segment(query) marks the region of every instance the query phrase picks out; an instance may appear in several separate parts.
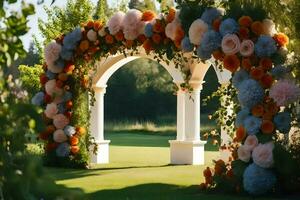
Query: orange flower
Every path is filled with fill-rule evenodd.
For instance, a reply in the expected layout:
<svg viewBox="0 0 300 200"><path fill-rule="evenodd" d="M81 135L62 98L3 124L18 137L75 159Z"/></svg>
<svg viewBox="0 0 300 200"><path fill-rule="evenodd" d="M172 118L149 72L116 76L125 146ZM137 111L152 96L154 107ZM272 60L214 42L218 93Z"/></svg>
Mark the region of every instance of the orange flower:
<svg viewBox="0 0 300 200"><path fill-rule="evenodd" d="M212 26L214 30L218 32L221 24L221 19L215 19L213 22Z"/></svg>
<svg viewBox="0 0 300 200"><path fill-rule="evenodd" d="M94 22L91 20L87 22L86 27L90 29L94 27Z"/></svg>
<svg viewBox="0 0 300 200"><path fill-rule="evenodd" d="M226 172L226 176L229 180L230 179L234 177L233 169L231 169Z"/></svg>
<svg viewBox="0 0 300 200"><path fill-rule="evenodd" d="M77 146L71 146L71 151L73 154L77 154L79 151L79 147Z"/></svg>
<svg viewBox="0 0 300 200"><path fill-rule="evenodd" d="M261 85L265 88L270 88L272 86L273 82L273 77L271 75L267 74L263 75L263 76L260 81Z"/></svg>
<svg viewBox="0 0 300 200"><path fill-rule="evenodd" d="M264 107L262 105L258 104L259 105L254 106L251 111L253 113L251 114L257 117L261 117L264 113Z"/></svg>
<svg viewBox="0 0 300 200"><path fill-rule="evenodd" d="M263 120L272 120L273 118L273 114L269 112L265 112L262 117Z"/></svg>
<svg viewBox="0 0 300 200"><path fill-rule="evenodd" d="M127 48L131 48L133 45L134 41L132 40L126 40L125 45Z"/></svg>
<svg viewBox="0 0 300 200"><path fill-rule="evenodd" d="M265 109L265 112L272 114L270 115L274 115L279 111L279 107L277 106L275 102L271 101L272 102L269 102L264 105Z"/></svg>
<svg viewBox="0 0 300 200"><path fill-rule="evenodd" d="M142 18L141 20L144 21L149 21L153 20L156 16L156 15L153 11L149 10L148 10L144 12L143 11Z"/></svg>
<svg viewBox="0 0 300 200"><path fill-rule="evenodd" d="M263 122L261 126L261 129L264 134L272 134L275 128L273 122L269 120L263 120Z"/></svg>
<svg viewBox="0 0 300 200"><path fill-rule="evenodd" d="M264 30L263 25L260 21L256 21L252 23L251 28L252 32L256 34L256 35L260 35L262 34Z"/></svg>
<svg viewBox="0 0 300 200"><path fill-rule="evenodd" d="M150 39L146 39L148 40L145 40L143 44L143 48L144 48L147 54L149 54L152 49L153 49L151 40Z"/></svg>
<svg viewBox="0 0 300 200"><path fill-rule="evenodd" d="M271 69L273 64L272 65L272 60L269 58L262 58L260 61L259 65L260 63L260 65L263 69L264 70L266 71Z"/></svg>
<svg viewBox="0 0 300 200"><path fill-rule="evenodd" d="M46 127L46 131L45 132L49 134L53 133L56 129L54 125L49 125Z"/></svg>
<svg viewBox="0 0 300 200"><path fill-rule="evenodd" d="M213 52L213 57L217 60L223 61L224 57L224 54L221 52L223 51L217 50Z"/></svg>
<svg viewBox="0 0 300 200"><path fill-rule="evenodd" d="M144 42L147 38L144 34L142 34L138 36L138 39L139 43L143 44Z"/></svg>
<svg viewBox="0 0 300 200"><path fill-rule="evenodd" d="M289 40L288 36L283 33L277 33L279 34L275 34L274 38L276 42L277 42L279 46L284 46L288 45L289 41Z"/></svg>
<svg viewBox="0 0 300 200"><path fill-rule="evenodd" d="M251 17L249 16L243 16L241 17L240 17L238 21L240 25L246 27L250 27L253 21Z"/></svg>
<svg viewBox="0 0 300 200"><path fill-rule="evenodd" d="M203 172L204 177L211 177L212 175L212 173L209 167L207 167Z"/></svg>
<svg viewBox="0 0 300 200"><path fill-rule="evenodd" d="M180 26L179 25L176 29L175 38L175 40L177 40L181 42L181 41L184 37L185 34L183 28Z"/></svg>
<svg viewBox="0 0 300 200"><path fill-rule="evenodd" d="M153 26L153 31L157 33L159 33L164 32L164 28L162 22L160 20L156 20L156 22Z"/></svg>
<svg viewBox="0 0 300 200"><path fill-rule="evenodd" d="M73 102L71 100L67 100L69 101L66 101L65 105L67 109L71 109L73 106Z"/></svg>
<svg viewBox="0 0 300 200"><path fill-rule="evenodd" d="M78 144L79 142L79 141L78 137L74 136L72 136L72 138L71 136L69 140L71 145L74 146Z"/></svg>
<svg viewBox="0 0 300 200"><path fill-rule="evenodd" d="M76 127L76 132L80 135L84 135L86 133L86 129L83 127Z"/></svg>
<svg viewBox="0 0 300 200"><path fill-rule="evenodd" d="M120 31L115 34L115 39L118 41L123 41L124 39L124 35L122 31Z"/></svg>
<svg viewBox="0 0 300 200"><path fill-rule="evenodd" d="M240 65L240 61L238 57L235 55L226 55L223 61L224 67L226 69L233 73L234 72L238 69Z"/></svg>
<svg viewBox="0 0 300 200"><path fill-rule="evenodd" d="M251 67L250 75L253 79L258 80L259 80L263 77L264 73L263 69L260 67L253 67L252 69Z"/></svg>
<svg viewBox="0 0 300 200"><path fill-rule="evenodd" d="M58 79L62 81L66 81L68 78L68 74L64 73L60 73L58 76Z"/></svg>
<svg viewBox="0 0 300 200"><path fill-rule="evenodd" d="M224 168L226 167L225 162L221 159L220 159L216 161L215 164Z"/></svg>
<svg viewBox="0 0 300 200"><path fill-rule="evenodd" d="M236 136L235 140L239 142L243 141L243 140L246 136L246 131L244 127L242 126L240 126L236 131Z"/></svg>
<svg viewBox="0 0 300 200"><path fill-rule="evenodd" d="M172 8L169 8L169 12L167 16L166 15L166 19L167 23L168 23L172 22L175 18L176 10L174 7L170 7Z"/></svg>
<svg viewBox="0 0 300 200"><path fill-rule="evenodd" d="M102 22L98 20L94 22L94 26L93 27L95 31L96 31L100 30L103 26Z"/></svg>
<svg viewBox="0 0 300 200"><path fill-rule="evenodd" d="M107 44L113 44L114 40L113 36L109 34L108 33L105 37L105 40Z"/></svg>
<svg viewBox="0 0 300 200"><path fill-rule="evenodd" d="M47 143L46 146L46 151L48 152L53 150L57 148L58 144L59 143L54 142L50 142L52 143Z"/></svg>
<svg viewBox="0 0 300 200"><path fill-rule="evenodd" d="M84 40L80 42L79 49L83 52L85 52L89 47L89 41L88 40Z"/></svg>
<svg viewBox="0 0 300 200"><path fill-rule="evenodd" d="M246 70L246 71L250 71L252 67L252 64L250 59L248 58L243 58L242 61L242 68Z"/></svg>
<svg viewBox="0 0 300 200"><path fill-rule="evenodd" d="M241 39L247 39L249 36L249 29L245 27L240 27L239 31L239 35Z"/></svg>
<svg viewBox="0 0 300 200"><path fill-rule="evenodd" d="M213 178L211 177L205 177L205 180L206 184L211 185L213 182Z"/></svg>
<svg viewBox="0 0 300 200"><path fill-rule="evenodd" d="M162 39L160 35L156 33L154 35L153 33L152 39L155 44L159 44L160 43Z"/></svg>

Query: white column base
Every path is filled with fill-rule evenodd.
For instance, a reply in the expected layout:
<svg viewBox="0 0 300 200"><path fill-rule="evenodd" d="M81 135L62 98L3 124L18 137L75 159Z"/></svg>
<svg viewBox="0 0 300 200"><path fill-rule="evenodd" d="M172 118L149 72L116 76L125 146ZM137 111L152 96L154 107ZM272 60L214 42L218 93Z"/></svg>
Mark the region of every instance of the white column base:
<svg viewBox="0 0 300 200"><path fill-rule="evenodd" d="M96 154L95 154L92 152L90 152L91 159L91 163L98 164L102 164L109 163L109 146L110 140L104 140L100 141L96 141L96 143L98 146L98 148Z"/></svg>
<svg viewBox="0 0 300 200"><path fill-rule="evenodd" d="M171 164L182 165L186 164L193 165L202 165L205 163L204 156L204 146L206 143L206 141L200 141L202 140L196 141L185 141L171 140L169 141L170 145L170 156Z"/></svg>

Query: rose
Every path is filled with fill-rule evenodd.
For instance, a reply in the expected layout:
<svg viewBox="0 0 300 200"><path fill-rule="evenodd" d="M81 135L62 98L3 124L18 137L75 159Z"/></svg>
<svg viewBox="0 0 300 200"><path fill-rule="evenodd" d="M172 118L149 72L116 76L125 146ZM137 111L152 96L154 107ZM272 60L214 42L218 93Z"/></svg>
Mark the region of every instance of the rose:
<svg viewBox="0 0 300 200"><path fill-rule="evenodd" d="M228 34L224 36L221 44L223 52L228 55L232 55L237 53L238 51L239 53L240 47L240 41L237 35L233 34Z"/></svg>
<svg viewBox="0 0 300 200"><path fill-rule="evenodd" d="M45 84L45 88L46 92L48 95L57 97L62 95L63 94L63 90L62 89L57 87L56 84L56 80L54 79L49 81Z"/></svg>
<svg viewBox="0 0 300 200"><path fill-rule="evenodd" d="M52 104L47 104L46 109L44 112L47 117L51 119L53 119L53 117L57 114L58 110L57 105L54 103L50 103Z"/></svg>
<svg viewBox="0 0 300 200"><path fill-rule="evenodd" d="M93 30L92 29L87 32L87 37L89 41L94 42L97 40L97 33Z"/></svg>
<svg viewBox="0 0 300 200"><path fill-rule="evenodd" d="M62 129L67 125L69 124L69 119L65 116L62 114L58 114L53 117L53 122L54 126L58 129Z"/></svg>
<svg viewBox="0 0 300 200"><path fill-rule="evenodd" d="M252 151L258 144L258 140L256 136L254 135L249 135L246 139L244 143L244 146L250 150L248 151Z"/></svg>
<svg viewBox="0 0 300 200"><path fill-rule="evenodd" d="M202 39L204 35L208 30L208 26L203 20L199 19L196 19L191 25L189 29L189 34L190 42L195 45L199 45L200 44Z"/></svg>
<svg viewBox="0 0 300 200"><path fill-rule="evenodd" d="M254 50L254 43L250 40L245 40L241 43L240 48L240 52L242 56L247 57L251 56L253 54Z"/></svg>
<svg viewBox="0 0 300 200"><path fill-rule="evenodd" d="M53 133L53 140L56 142L61 143L67 141L67 137L64 132L63 130L59 129L57 130Z"/></svg>
<svg viewBox="0 0 300 200"><path fill-rule="evenodd" d="M175 40L176 32L177 27L181 25L180 24L176 19L171 22L172 23L167 24L167 25L165 29L165 33L167 37L173 40Z"/></svg>
<svg viewBox="0 0 300 200"><path fill-rule="evenodd" d="M241 145L238 149L237 154L238 152L238 158L243 161L245 162L249 162L251 156L251 152L248 148L247 146L243 145Z"/></svg>
<svg viewBox="0 0 300 200"><path fill-rule="evenodd" d="M274 146L273 142L268 142L270 143L260 144L256 147L254 149L252 153L253 161L259 166L263 168L268 168L272 167L274 162L273 157L273 150Z"/></svg>

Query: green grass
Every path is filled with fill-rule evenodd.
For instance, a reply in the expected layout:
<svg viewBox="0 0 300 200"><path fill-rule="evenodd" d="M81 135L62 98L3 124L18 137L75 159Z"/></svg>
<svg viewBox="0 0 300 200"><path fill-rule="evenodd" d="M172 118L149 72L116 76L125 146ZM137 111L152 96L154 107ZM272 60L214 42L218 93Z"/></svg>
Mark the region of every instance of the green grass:
<svg viewBox="0 0 300 200"><path fill-rule="evenodd" d="M174 138L173 136L155 135L131 133L107 133L105 137L111 140L110 153L110 164L95 165L91 170L52 168L46 168L46 173L54 178L58 184L69 188L81 190L85 195L79 199L129 200L167 199L178 200L208 199L211 200L248 200L255 199L245 196L234 196L219 194L207 194L200 191L198 186L204 179L202 173L205 166L193 166L187 165L175 166L169 165L169 155L168 140ZM218 151L206 151L205 156L206 164L210 165L213 159L218 158ZM269 199L280 199L278 198L266 198Z"/></svg>

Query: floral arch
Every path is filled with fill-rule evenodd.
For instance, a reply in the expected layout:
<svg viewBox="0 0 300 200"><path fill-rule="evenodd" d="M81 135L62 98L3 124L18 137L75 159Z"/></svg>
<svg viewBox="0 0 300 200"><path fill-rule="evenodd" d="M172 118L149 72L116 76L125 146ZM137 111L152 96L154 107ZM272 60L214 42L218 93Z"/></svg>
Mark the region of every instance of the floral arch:
<svg viewBox="0 0 300 200"><path fill-rule="evenodd" d="M90 152L96 153L92 157L93 162L108 162L108 142L103 139L103 96L107 80L111 74L125 63L140 56L145 56L158 61L168 70L178 87L177 96L177 139L171 142L171 162L179 164L204 164L204 141L200 141L200 112L200 94L204 76L210 65L213 64L220 82L232 88L226 94L232 97L235 106L233 112L228 112L228 125L234 127L232 142L221 147L231 152L228 161L218 160L212 173L209 167L203 172L206 180L202 187L229 186L235 187L242 184L244 189L251 194L262 194L272 190L281 176L277 166L282 164L274 152L283 151L278 140L279 134L287 134L291 127L292 119L291 105L299 99L300 90L292 80L288 70L285 66L288 38L285 34L276 32L275 25L265 14L261 15L242 7L237 15L234 10L224 10L199 4L196 8L183 7L179 10L172 8L168 11L157 16L151 11L130 10L126 13L116 12L105 25L100 21L90 21L49 43L45 48L45 72L41 77L42 91L35 95L32 102L45 108L43 114L46 125L45 131L40 134L40 138L45 140L46 162L51 165L79 167L87 166L90 161ZM200 13L193 13L188 19L186 15L194 10Z"/></svg>

